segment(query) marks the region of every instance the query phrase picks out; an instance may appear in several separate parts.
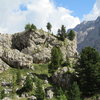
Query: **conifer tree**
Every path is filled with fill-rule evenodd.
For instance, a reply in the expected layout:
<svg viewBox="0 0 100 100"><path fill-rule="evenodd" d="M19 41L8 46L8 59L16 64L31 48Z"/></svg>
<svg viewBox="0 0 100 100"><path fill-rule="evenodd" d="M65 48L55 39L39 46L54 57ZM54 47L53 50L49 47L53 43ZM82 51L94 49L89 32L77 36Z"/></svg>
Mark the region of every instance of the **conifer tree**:
<svg viewBox="0 0 100 100"><path fill-rule="evenodd" d="M72 40L70 41L74 40L75 36L75 32L73 30L70 30L69 34L68 32L68 36L69 40Z"/></svg>
<svg viewBox="0 0 100 100"><path fill-rule="evenodd" d="M77 83L78 82L74 82L71 87L69 91L68 98L68 100L81 100L80 96L81 94L79 87Z"/></svg>
<svg viewBox="0 0 100 100"><path fill-rule="evenodd" d="M62 25L60 30L59 28L58 31L58 36L60 40L64 41L67 35L66 33L66 29L64 25Z"/></svg>
<svg viewBox="0 0 100 100"><path fill-rule="evenodd" d="M84 48L80 54L80 56L79 63L76 65L75 69L77 73L78 77L78 81L80 86L80 88L82 92L83 96L90 96L96 94L98 92L100 92L100 55L95 49L90 47L85 47L87 48Z"/></svg>
<svg viewBox="0 0 100 100"><path fill-rule="evenodd" d="M48 22L46 28L47 26L48 32L52 32L51 31L52 26L50 22Z"/></svg>
<svg viewBox="0 0 100 100"><path fill-rule="evenodd" d="M49 69L51 70L49 70L52 74L56 69L57 71L58 67L60 67L63 60L63 55L59 47L55 46L54 46L51 51L51 64L48 66L50 66Z"/></svg>
<svg viewBox="0 0 100 100"><path fill-rule="evenodd" d="M66 96L64 91L63 91L61 87L60 87L57 92L57 100L67 100L67 96Z"/></svg>
<svg viewBox="0 0 100 100"><path fill-rule="evenodd" d="M35 30L37 29L35 25L33 24L26 24L25 29L26 31L30 31Z"/></svg>

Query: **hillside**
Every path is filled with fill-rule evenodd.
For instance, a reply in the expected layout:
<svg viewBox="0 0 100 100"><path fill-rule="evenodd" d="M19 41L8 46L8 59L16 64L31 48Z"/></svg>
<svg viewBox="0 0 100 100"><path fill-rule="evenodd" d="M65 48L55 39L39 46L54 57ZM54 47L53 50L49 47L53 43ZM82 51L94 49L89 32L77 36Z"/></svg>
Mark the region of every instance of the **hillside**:
<svg viewBox="0 0 100 100"><path fill-rule="evenodd" d="M5 70L3 68L7 68L8 66L15 67L19 68L18 67L22 68L22 67L26 68L31 67L32 63L45 63L50 61L51 55L51 50L53 46L60 46L61 49L63 53L65 60L66 56L68 57L72 57L72 59L77 52L76 49L77 48L76 39L72 41L71 41L67 39L64 42L57 39L57 37L53 35L42 30L37 30L35 31L26 31L18 33L12 34L13 35L7 34L0 34L0 65L2 65L2 66L1 70Z"/></svg>
<svg viewBox="0 0 100 100"><path fill-rule="evenodd" d="M31 99L35 97L34 95L36 95L36 89L34 88L39 86L37 86L40 81L41 87L44 89L46 96L45 100L52 98L51 100L57 100L57 98L55 98L57 94L54 95L57 91L56 87L53 85L60 83L59 85L61 85L61 83L63 74L65 74L68 70L68 68L64 65L62 65L66 67L59 69L59 72L61 69L61 73L60 74L58 73L52 76L51 75L49 72L49 67L51 59L51 52L53 47L60 47L63 57L63 63L66 62L66 58L68 58L70 60L71 66L72 67L76 60L77 52L76 47L77 49L76 38L72 41L66 38L64 41L59 40L58 37L48 32L42 31L44 30L37 30L39 29L36 30L26 31L18 33L12 34L0 34L0 77L0 85L1 83L0 90L0 98L4 98L5 96L5 99L10 100L10 98L12 98L11 100L25 100L30 99L28 100L33 100L35 99ZM24 85L28 82L26 82L28 75L31 77L32 81L33 90L30 89L28 93L28 91L24 93L22 89L24 88ZM18 84L17 83L17 79L19 83L20 79L21 81L20 85ZM55 76L56 78L58 80L55 80ZM71 68L72 72L74 71ZM65 84L65 82L62 83L63 84ZM61 75L61 77L58 76ZM66 81L68 80L66 79L65 79ZM38 96L39 94L39 93L37 94ZM52 77L52 82L51 80ZM53 87L53 91L52 89Z"/></svg>
<svg viewBox="0 0 100 100"><path fill-rule="evenodd" d="M70 98L77 98L74 100L78 100L78 98L81 98L81 89L82 89L82 95L84 100L89 100L87 99L94 100L95 98L99 98L99 89L97 89L99 86L99 81L97 77L99 77L99 73L98 75L99 70L98 66L99 66L100 57L98 53L95 49L91 48L85 48L82 55L84 57L78 56L76 36L71 40L70 41L72 34L73 36L74 31L69 32L71 35L65 36L64 40L61 40L60 36L63 34L57 35L57 36L50 33L51 32L46 32L41 29L41 30L36 29L32 29L30 30L26 30L23 32L12 34L0 34L0 86L0 100L68 100L73 100ZM83 85L85 88L81 88L80 90L79 86L79 81L82 81ZM84 70L80 68L84 65L85 69L86 67L86 72L82 72L80 75L77 74ZM87 64L86 66L84 63L88 62L89 64L89 68L90 69L87 70ZM91 81L92 86L92 91L91 93L91 88L87 88L91 85L87 85L85 84L90 84ZM82 73L86 74L86 78L82 77L85 75L81 76ZM92 70L88 72L89 74L88 76L87 74L88 70L89 70ZM81 69L82 70L77 70L77 67ZM97 84L95 85L94 83L96 80ZM91 74L93 78L89 77ZM89 78L90 78L87 82L87 77ZM95 80L92 83L91 80ZM84 89L87 91L85 92L84 93ZM94 55L92 56L90 58L90 55ZM93 74L93 76L91 72L95 73ZM74 91L73 93L69 91ZM87 57L89 57L88 61ZM83 62L82 66L81 64ZM93 67L95 66L96 68Z"/></svg>

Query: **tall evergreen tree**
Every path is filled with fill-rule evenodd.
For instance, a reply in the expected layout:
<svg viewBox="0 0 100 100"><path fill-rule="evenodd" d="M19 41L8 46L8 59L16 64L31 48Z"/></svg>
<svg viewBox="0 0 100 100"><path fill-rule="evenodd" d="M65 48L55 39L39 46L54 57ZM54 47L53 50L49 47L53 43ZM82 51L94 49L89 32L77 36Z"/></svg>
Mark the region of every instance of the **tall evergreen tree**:
<svg viewBox="0 0 100 100"><path fill-rule="evenodd" d="M59 28L58 31L58 36L60 40L64 41L67 35L66 33L66 29L64 25L62 25L60 30Z"/></svg>
<svg viewBox="0 0 100 100"><path fill-rule="evenodd" d="M81 90L84 96L90 96L96 94L98 92L100 92L100 55L95 49L90 47L85 47L87 48L84 48L80 54L79 64L77 65L75 69L76 69L76 71L78 74L78 79L80 87Z"/></svg>
<svg viewBox="0 0 100 100"><path fill-rule="evenodd" d="M51 64L49 66L51 67L49 68L51 73L58 69L58 67L60 67L63 60L63 55L59 47L55 46L54 46L51 51Z"/></svg>
<svg viewBox="0 0 100 100"><path fill-rule="evenodd" d="M81 94L79 87L77 83L78 82L74 82L71 87L69 91L68 98L68 100L81 100L80 96Z"/></svg>
<svg viewBox="0 0 100 100"><path fill-rule="evenodd" d="M75 36L75 32L72 30L71 29L68 35L69 40L72 40L70 41L74 40Z"/></svg>
<svg viewBox="0 0 100 100"><path fill-rule="evenodd" d="M52 26L50 22L48 22L46 28L47 26L48 32L52 32L51 31Z"/></svg>

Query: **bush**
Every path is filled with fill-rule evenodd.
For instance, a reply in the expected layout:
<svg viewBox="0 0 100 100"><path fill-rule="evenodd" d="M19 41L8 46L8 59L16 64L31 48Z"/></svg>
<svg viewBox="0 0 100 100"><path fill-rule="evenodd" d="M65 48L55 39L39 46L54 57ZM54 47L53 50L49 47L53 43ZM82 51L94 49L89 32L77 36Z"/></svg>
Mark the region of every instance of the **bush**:
<svg viewBox="0 0 100 100"><path fill-rule="evenodd" d="M24 87L25 92L27 92L32 91L33 87L33 82L30 76L28 75L26 78L25 83L23 89Z"/></svg>
<svg viewBox="0 0 100 100"><path fill-rule="evenodd" d="M4 88L2 91L1 89L0 96L0 100L1 100L6 96Z"/></svg>
<svg viewBox="0 0 100 100"><path fill-rule="evenodd" d="M17 85L20 85L21 81L21 73L19 69L16 74L16 81Z"/></svg>
<svg viewBox="0 0 100 100"><path fill-rule="evenodd" d="M35 94L37 98L37 100L44 100L45 95L44 91L42 87L42 82L38 79L37 78L36 87Z"/></svg>

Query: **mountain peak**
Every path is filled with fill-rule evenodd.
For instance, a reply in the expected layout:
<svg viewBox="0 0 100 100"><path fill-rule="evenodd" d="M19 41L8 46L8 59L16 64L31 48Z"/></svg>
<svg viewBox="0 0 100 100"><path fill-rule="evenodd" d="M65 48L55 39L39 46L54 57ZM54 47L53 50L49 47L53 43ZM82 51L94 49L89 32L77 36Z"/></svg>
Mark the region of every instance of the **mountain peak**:
<svg viewBox="0 0 100 100"><path fill-rule="evenodd" d="M100 50L100 16L98 16L98 18L96 20L92 21L83 22L75 27L74 29L77 33L78 48L78 51L81 51L84 47L89 46L90 46L98 50L99 52Z"/></svg>
<svg viewBox="0 0 100 100"><path fill-rule="evenodd" d="M100 16L98 16L96 20L96 22L100 22Z"/></svg>

